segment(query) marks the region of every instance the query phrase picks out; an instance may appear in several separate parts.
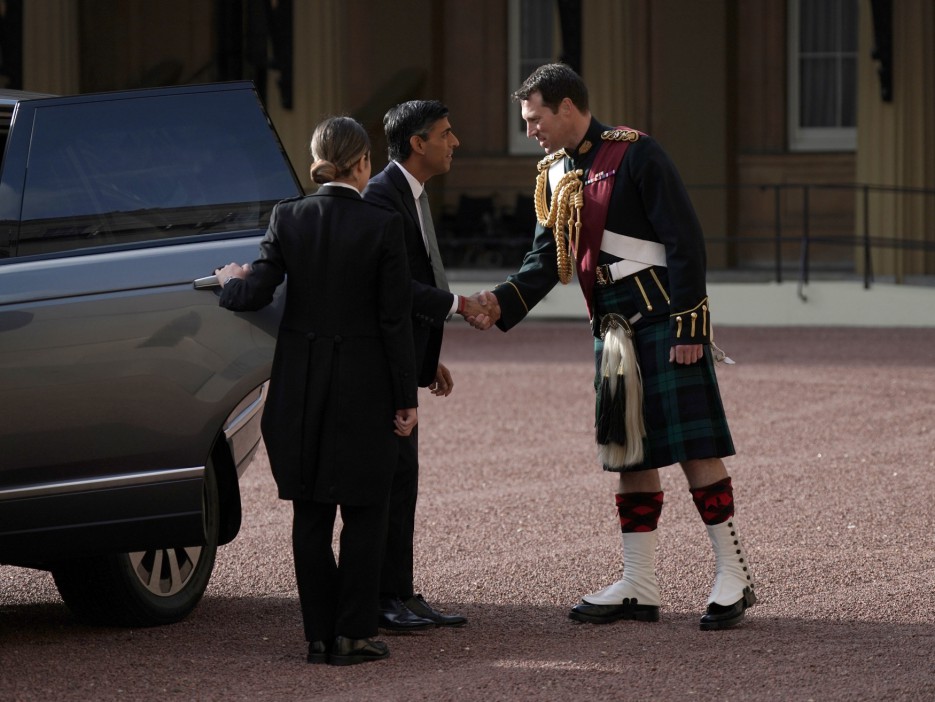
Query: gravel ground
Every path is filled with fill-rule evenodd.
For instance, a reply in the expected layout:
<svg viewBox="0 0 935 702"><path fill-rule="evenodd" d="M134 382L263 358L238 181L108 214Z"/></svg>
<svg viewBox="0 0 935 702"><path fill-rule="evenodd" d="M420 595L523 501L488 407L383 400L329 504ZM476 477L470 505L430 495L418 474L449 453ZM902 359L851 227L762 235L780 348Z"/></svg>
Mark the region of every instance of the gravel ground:
<svg viewBox="0 0 935 702"><path fill-rule="evenodd" d="M596 465L592 436L591 351L586 324L529 322L506 335L451 324L442 354L457 383L450 398L420 397L422 476L417 532L417 587L434 605L470 617L465 628L383 637L393 652L387 661L346 668L307 665L289 550L289 505L278 501L263 453L244 477L245 522L237 541L223 548L205 598L192 616L176 626L132 630L83 626L69 615L47 573L0 567L0 700L461 700L935 700L935 549L932 508L935 497L935 418L930 407L935 391L935 329L718 328L718 342L738 364L719 368L721 388L739 455L726 460L734 480L738 522L753 568L760 600L739 629L704 633L697 628L713 575L713 555L680 471L663 471L666 505L661 518L657 565L663 609L660 623L576 624L566 614L581 595L610 583L620 570L619 537L612 497L614 480Z"/></svg>

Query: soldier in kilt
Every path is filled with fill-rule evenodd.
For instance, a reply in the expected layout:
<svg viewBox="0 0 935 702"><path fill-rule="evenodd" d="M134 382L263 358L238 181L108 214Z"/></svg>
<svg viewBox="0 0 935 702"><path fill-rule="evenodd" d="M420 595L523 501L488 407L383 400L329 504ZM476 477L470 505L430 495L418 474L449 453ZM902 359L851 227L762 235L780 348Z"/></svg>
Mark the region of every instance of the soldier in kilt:
<svg viewBox="0 0 935 702"><path fill-rule="evenodd" d="M520 103L529 138L536 138L548 155L539 163L535 202L538 222L531 247L520 269L486 296L494 312L474 325L483 328L493 322L505 332L516 324L558 283L567 283L577 274L592 323L595 340L596 438L603 468L618 474L615 504L621 528L624 559L622 577L604 589L584 596L569 614L575 620L599 624L620 620L658 621L660 598L655 571L656 532L664 499L658 469L679 463L716 555L716 574L700 627L704 630L725 629L739 624L756 600L752 576L737 532L732 485L722 458L735 454L718 388L714 362L726 359L713 343L710 312L705 285L705 248L701 228L677 169L655 139L633 129L603 125L590 115L587 88L578 74L564 64L549 64L536 69L512 96Z"/></svg>

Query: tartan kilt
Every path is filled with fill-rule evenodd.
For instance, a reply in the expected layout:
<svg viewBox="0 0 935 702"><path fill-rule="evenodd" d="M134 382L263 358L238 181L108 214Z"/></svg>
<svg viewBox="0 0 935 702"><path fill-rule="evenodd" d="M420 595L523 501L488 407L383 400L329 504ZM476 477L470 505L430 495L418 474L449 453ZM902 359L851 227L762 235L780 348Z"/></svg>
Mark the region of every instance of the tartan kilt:
<svg viewBox="0 0 935 702"><path fill-rule="evenodd" d="M656 319L640 319L634 325L634 342L643 384L643 406L646 435L644 442L644 459L642 463L624 468L603 468L610 471L637 471L663 467L687 460L731 456L735 451L720 395L710 347L705 344L702 359L691 366L669 362L671 335L668 316ZM630 299L625 286L613 285L594 289L596 317L615 312L629 319L638 311L636 304ZM595 339L595 392L599 390L601 379L600 370L603 342L599 337ZM601 328L596 318L595 329Z"/></svg>

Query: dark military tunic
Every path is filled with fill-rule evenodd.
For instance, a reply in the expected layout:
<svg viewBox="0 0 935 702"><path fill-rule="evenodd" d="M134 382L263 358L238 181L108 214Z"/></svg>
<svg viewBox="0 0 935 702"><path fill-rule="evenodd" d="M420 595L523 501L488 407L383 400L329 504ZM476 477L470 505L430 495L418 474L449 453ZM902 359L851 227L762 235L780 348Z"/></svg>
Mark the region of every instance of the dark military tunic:
<svg viewBox="0 0 935 702"><path fill-rule="evenodd" d="M624 470L640 470L656 468L687 460L731 456L734 449L720 397L709 343L711 328L705 284L706 259L702 230L682 180L671 160L655 140L645 134L629 144L621 161L612 171L591 172L600 151L613 143L601 137L612 129L593 119L581 144L564 159L564 170L583 169L585 208L589 207L588 189L608 176L614 179L604 228L631 238L662 244L667 265L647 267L610 284L583 285L594 332L598 374L603 343L599 335L602 318L612 312L634 321L632 325L644 390L643 410L646 433L643 462ZM520 269L494 290L502 311L498 325L504 332L519 322L559 281L556 265L557 249L552 231L538 223L532 244ZM703 360L691 365L669 363L669 350L674 344L705 344ZM602 266L620 261L620 257L601 251L591 265ZM602 234L589 231L582 238ZM583 259L580 249L575 260Z"/></svg>

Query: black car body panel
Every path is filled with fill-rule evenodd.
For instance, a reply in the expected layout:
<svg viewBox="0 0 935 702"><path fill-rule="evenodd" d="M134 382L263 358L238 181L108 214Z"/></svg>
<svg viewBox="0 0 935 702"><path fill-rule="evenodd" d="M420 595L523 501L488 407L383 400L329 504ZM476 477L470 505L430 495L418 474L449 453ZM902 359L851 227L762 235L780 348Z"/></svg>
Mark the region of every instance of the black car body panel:
<svg viewBox="0 0 935 702"><path fill-rule="evenodd" d="M0 173L0 455L0 562L33 564L67 557L201 543L203 470L217 439L226 439L235 466L242 471L259 442L259 425L282 300L260 312L236 315L219 308L214 291L193 289L192 281L229 262L253 260L274 203L303 192L250 83L229 83L104 94L16 100Z"/></svg>

